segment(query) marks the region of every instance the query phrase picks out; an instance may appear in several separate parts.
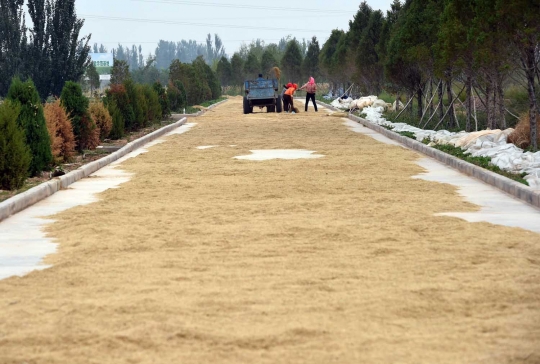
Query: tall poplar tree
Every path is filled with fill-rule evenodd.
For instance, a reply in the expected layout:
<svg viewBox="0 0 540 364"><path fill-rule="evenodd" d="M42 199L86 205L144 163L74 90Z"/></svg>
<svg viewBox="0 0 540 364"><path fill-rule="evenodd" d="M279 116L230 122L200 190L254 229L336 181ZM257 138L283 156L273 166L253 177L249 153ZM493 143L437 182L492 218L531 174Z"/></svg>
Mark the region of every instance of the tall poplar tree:
<svg viewBox="0 0 540 364"><path fill-rule="evenodd" d="M311 40L308 46L306 54L302 64L302 72L304 77L308 77L312 76L317 80L320 74L319 66L319 62L320 48L319 43L315 35Z"/></svg>
<svg viewBox="0 0 540 364"><path fill-rule="evenodd" d="M33 79L40 94L44 98L50 95L59 96L66 81L79 81L83 75L90 61L88 54L91 48L89 44L90 36L81 37L80 32L85 20L78 18L75 11L75 0L28 0L28 10L33 26L30 30L30 55L27 75Z"/></svg>
<svg viewBox="0 0 540 364"><path fill-rule="evenodd" d="M0 0L0 96L5 96L10 86L12 77L22 73L24 66L25 50L27 41L26 36L26 30L24 22L23 10L24 0Z"/></svg>
<svg viewBox="0 0 540 364"><path fill-rule="evenodd" d="M231 75L232 73L231 80L232 84L238 86L243 84L244 80L244 62L242 58L238 52L234 53L231 59Z"/></svg>
<svg viewBox="0 0 540 364"><path fill-rule="evenodd" d="M284 55L281 62L282 66L281 68L284 72L286 76L288 81L293 82L300 82L301 72L302 59L302 55L299 43L294 39L288 42Z"/></svg>

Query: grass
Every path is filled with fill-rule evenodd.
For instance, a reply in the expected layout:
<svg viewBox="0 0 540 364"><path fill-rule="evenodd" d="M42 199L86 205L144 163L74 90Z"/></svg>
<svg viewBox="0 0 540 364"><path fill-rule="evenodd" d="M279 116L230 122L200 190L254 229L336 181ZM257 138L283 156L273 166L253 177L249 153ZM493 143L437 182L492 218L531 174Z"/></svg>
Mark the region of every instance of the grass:
<svg viewBox="0 0 540 364"><path fill-rule="evenodd" d="M412 132L408 131L404 131L402 132L398 132L398 134L402 135L402 136L410 138L416 140L415 134Z"/></svg>
<svg viewBox="0 0 540 364"><path fill-rule="evenodd" d="M44 182L44 181L41 180L36 178L37 179L27 179L22 187L19 189L12 191L1 190L0 193L0 202L2 202L14 196L27 191L32 188Z"/></svg>
<svg viewBox="0 0 540 364"><path fill-rule="evenodd" d="M526 175L526 173L520 173L520 174L508 172L500 169L498 166L491 164L491 157L474 157L470 155L465 153L461 148L450 145L434 145L433 148L441 151L473 164L496 173L528 186L528 182L524 178Z"/></svg>

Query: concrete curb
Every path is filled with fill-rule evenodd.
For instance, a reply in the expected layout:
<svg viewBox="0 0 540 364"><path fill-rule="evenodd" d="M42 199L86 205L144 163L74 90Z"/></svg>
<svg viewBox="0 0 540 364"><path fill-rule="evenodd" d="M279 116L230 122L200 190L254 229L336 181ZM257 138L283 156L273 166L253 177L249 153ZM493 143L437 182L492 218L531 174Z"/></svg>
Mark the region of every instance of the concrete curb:
<svg viewBox="0 0 540 364"><path fill-rule="evenodd" d="M366 127L402 144L411 149L417 151L465 174L480 180L509 194L535 207L540 208L540 193L527 186L495 173L472 164L426 145L413 139L402 136L394 132L354 115L349 115L348 118L361 124ZM334 111L342 111L330 105L317 101L318 104Z"/></svg>
<svg viewBox="0 0 540 364"><path fill-rule="evenodd" d="M41 184L25 192L12 197L0 204L0 221L1 221L52 195L58 191L66 188L73 183L83 178L87 177L91 174L117 160L131 152L141 147L147 143L185 124L187 119L183 118L179 121L161 128L134 141L127 144L119 150L105 157L93 162L87 164L62 176L53 179L47 182Z"/></svg>
<svg viewBox="0 0 540 364"><path fill-rule="evenodd" d="M197 117L203 115L206 111L218 106L228 101L228 98L217 103L211 105L206 109L208 110L202 110L194 114L171 114L171 116L179 117L183 118L184 117Z"/></svg>

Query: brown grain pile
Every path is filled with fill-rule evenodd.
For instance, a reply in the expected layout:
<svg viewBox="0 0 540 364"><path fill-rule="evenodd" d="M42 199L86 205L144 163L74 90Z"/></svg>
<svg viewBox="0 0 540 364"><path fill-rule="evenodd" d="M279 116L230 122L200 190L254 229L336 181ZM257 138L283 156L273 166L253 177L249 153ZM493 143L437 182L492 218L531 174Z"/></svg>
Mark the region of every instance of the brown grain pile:
<svg viewBox="0 0 540 364"><path fill-rule="evenodd" d="M186 134L171 136L167 142L150 148L150 152L123 163L123 169L136 174L130 182L100 195L102 201L62 213L48 231L60 242L59 252L46 260L55 267L20 278L0 280L0 363L488 363L539 363L540 355L540 235L519 229L433 216L444 211L471 211L476 208L462 201L451 186L410 178L423 170L414 163L418 155L403 148L385 145L348 130L340 119L324 117L324 113L242 115L241 99L232 99L212 112L193 120L199 124ZM236 160L232 157L248 154L250 149L289 149L309 149L326 156L320 159L258 161ZM203 150L195 149L206 144L220 147Z"/></svg>
<svg viewBox="0 0 540 364"><path fill-rule="evenodd" d="M514 144L518 147L524 149L529 147L531 143L531 138L530 134L531 130L530 125L530 117L529 112L521 116L520 120L516 126L514 131L508 136L508 141ZM538 143L540 146L540 123L538 123L538 117L537 120L537 133Z"/></svg>

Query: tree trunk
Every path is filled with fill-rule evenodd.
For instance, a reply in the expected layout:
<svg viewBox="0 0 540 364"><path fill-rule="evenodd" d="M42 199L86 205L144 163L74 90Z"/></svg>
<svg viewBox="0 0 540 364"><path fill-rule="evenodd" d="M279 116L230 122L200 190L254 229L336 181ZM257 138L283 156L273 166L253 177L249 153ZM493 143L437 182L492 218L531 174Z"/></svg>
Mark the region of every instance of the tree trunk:
<svg viewBox="0 0 540 364"><path fill-rule="evenodd" d="M429 97L431 101L433 97L433 91L434 83L432 79L430 82L430 88ZM429 114L430 116L433 115L434 111L434 104L432 101L429 106Z"/></svg>
<svg viewBox="0 0 540 364"><path fill-rule="evenodd" d="M485 108L486 106L487 124L487 128L490 129L494 129L493 125L494 125L493 119L494 120L492 104L491 98L492 90L491 83L489 80L486 85L486 103Z"/></svg>
<svg viewBox="0 0 540 364"><path fill-rule="evenodd" d="M418 108L418 119L419 121L422 117L423 113L423 92L421 88L419 88L417 92Z"/></svg>
<svg viewBox="0 0 540 364"><path fill-rule="evenodd" d="M440 82L439 85L438 89L439 107L439 120L440 122L443 118L445 113L444 112L443 96L444 96L443 82Z"/></svg>
<svg viewBox="0 0 540 364"><path fill-rule="evenodd" d="M472 78L470 73L468 73L466 79L466 109L467 114L466 119L466 132L470 132L472 128L471 126L472 112Z"/></svg>
<svg viewBox="0 0 540 364"><path fill-rule="evenodd" d="M447 129L454 129L456 126L456 119L453 106L451 106L452 104L453 99L452 86L452 82L450 78L449 81L446 83L447 87L447 94L449 105L450 110L448 112L448 116Z"/></svg>
<svg viewBox="0 0 540 364"><path fill-rule="evenodd" d="M410 102L408 106L408 111L412 118L413 114L413 102ZM409 101L414 98L414 91L412 90L410 90L408 99Z"/></svg>
<svg viewBox="0 0 540 364"><path fill-rule="evenodd" d="M502 85L502 79L499 72L497 72L495 96L496 103L495 107L498 114L498 124L499 128L503 130L506 129L506 109L504 103L504 91Z"/></svg>
<svg viewBox="0 0 540 364"><path fill-rule="evenodd" d="M530 145L533 151L537 151L538 147L537 123L538 107L536 96L535 75L536 70L535 57L535 49L531 49L526 52L523 62L525 67L525 72L527 79L528 84L529 104L530 109L529 111L530 133L531 143Z"/></svg>

